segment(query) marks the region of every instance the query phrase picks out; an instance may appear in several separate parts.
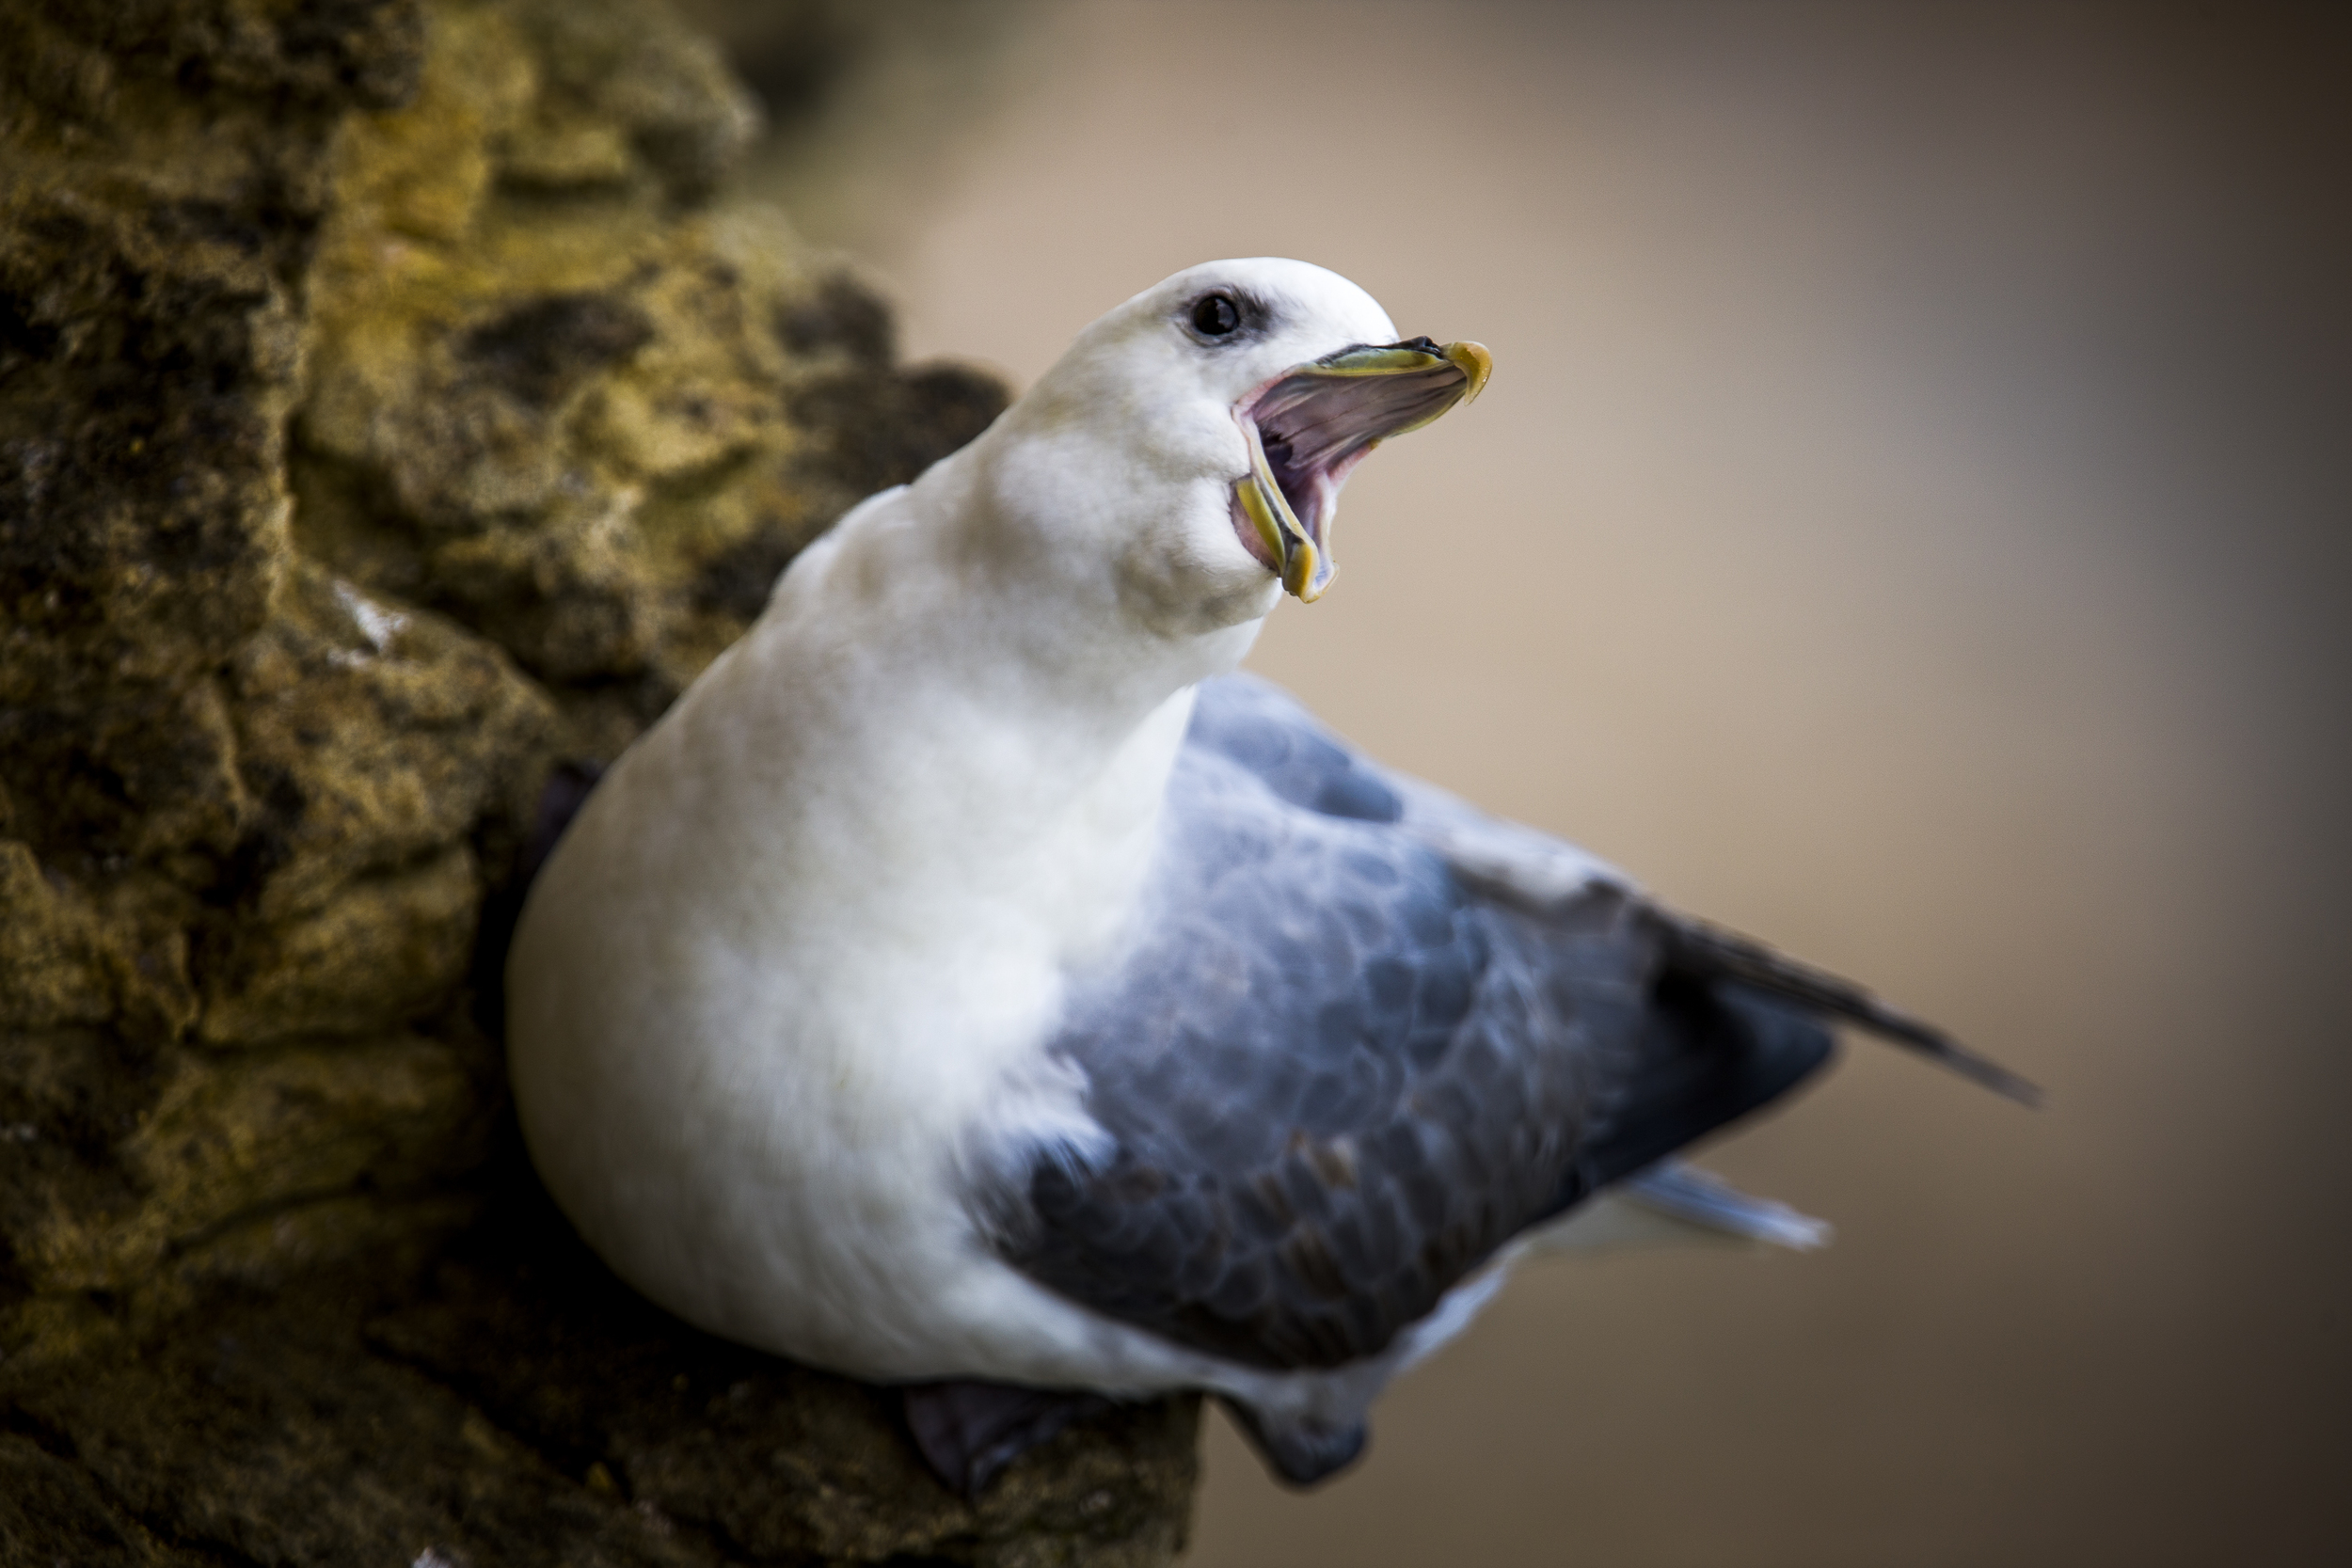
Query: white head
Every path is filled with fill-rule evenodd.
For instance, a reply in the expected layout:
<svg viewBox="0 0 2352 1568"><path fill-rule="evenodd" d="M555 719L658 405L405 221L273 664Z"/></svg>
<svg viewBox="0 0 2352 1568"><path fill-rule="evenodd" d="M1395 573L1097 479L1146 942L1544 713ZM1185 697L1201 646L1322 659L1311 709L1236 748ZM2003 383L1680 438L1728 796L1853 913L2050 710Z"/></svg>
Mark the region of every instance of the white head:
<svg viewBox="0 0 2352 1568"><path fill-rule="evenodd" d="M985 438L998 538L991 541L1074 591L1107 590L1124 615L1159 635L1199 634L1263 617L1286 589L1311 601L1330 580L1330 531L1339 488L1353 467L1380 438L1428 422L1483 385L1490 360L1476 343L1400 342L1386 312L1361 289L1329 271L1295 261L1263 259L1210 262L1181 272L1093 322Z"/></svg>

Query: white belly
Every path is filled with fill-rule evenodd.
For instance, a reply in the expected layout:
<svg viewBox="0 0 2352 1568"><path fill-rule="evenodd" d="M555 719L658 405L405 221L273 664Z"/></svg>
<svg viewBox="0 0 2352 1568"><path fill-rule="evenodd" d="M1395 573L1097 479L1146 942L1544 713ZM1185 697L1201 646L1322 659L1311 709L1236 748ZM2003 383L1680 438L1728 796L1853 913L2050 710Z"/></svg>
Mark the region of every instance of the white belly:
<svg viewBox="0 0 2352 1568"><path fill-rule="evenodd" d="M1152 1388L1197 1379L1196 1359L1049 1295L993 1257L971 1204L991 1165L1058 1141L1088 1148L1104 1136L1085 1114L1077 1070L1044 1052L1072 947L1100 937L1145 868L1136 827L1105 836L1085 808L1067 816L1077 845L1036 847L1002 867L924 843L875 848L793 838L788 816L746 795L760 785L689 712L651 733L597 789L533 888L509 965L510 1063L526 1139L550 1191L598 1254L647 1296L711 1332L873 1380L964 1374ZM1164 724L1180 737L1188 704Z"/></svg>

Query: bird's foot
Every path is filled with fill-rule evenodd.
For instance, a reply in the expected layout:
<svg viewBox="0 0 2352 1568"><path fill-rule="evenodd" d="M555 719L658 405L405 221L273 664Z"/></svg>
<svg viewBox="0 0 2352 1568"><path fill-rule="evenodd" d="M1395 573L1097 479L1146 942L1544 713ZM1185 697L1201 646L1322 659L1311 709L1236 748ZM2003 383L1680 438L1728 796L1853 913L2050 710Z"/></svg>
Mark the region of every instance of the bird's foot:
<svg viewBox="0 0 2352 1568"><path fill-rule="evenodd" d="M1049 1390L976 1380L955 1380L902 1386L906 1419L919 1451L935 1474L968 1501L975 1500L998 1474L1025 1451L1050 1439L1075 1422L1110 1407L1109 1399L1091 1393Z"/></svg>

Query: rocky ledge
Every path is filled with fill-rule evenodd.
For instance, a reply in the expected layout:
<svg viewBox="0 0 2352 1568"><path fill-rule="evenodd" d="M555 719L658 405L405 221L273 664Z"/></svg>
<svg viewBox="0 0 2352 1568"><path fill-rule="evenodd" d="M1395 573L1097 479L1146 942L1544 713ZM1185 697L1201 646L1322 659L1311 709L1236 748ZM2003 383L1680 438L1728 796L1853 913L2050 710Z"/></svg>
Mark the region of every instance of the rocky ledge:
<svg viewBox="0 0 2352 1568"><path fill-rule="evenodd" d="M898 365L887 311L849 270L723 186L758 118L713 49L647 0L0 0L0 1561L160 1563L1165 1562L1181 1548L1197 1466L1190 1401L1126 1409L1056 1439L969 1507L923 1471L884 1394L702 1337L639 1300L584 1252L532 1179L508 1115L482 931L496 927L544 781L561 760L611 758L755 615L777 570L850 504L964 442L1002 407L1002 388L966 369Z"/></svg>

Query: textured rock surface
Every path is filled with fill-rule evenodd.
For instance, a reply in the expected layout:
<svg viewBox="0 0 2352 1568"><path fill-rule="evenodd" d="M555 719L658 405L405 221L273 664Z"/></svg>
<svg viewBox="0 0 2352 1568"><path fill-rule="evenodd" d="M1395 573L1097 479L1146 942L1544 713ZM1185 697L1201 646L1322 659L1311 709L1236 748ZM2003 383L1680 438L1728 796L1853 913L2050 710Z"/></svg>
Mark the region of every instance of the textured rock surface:
<svg viewBox="0 0 2352 1568"><path fill-rule="evenodd" d="M578 1247L516 1154L479 957L552 763L613 755L755 613L777 569L851 501L968 439L1002 404L993 384L955 368L898 369L885 309L765 211L715 195L756 118L711 49L640 0L0 0L0 1560L146 1563L873 1561L1158 1562L1180 1546L1193 1477L1193 1406L1149 1405L1067 1433L968 1508L920 1471L884 1395L704 1338L635 1299Z"/></svg>

